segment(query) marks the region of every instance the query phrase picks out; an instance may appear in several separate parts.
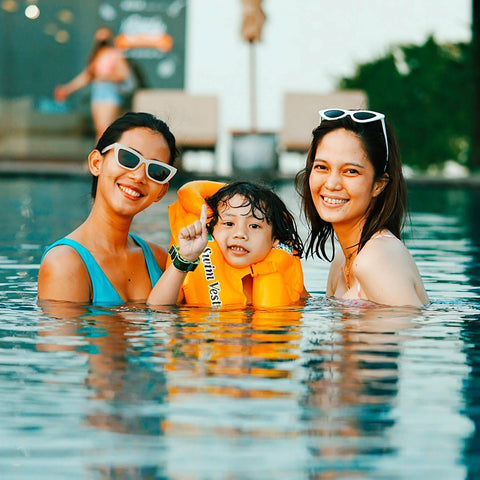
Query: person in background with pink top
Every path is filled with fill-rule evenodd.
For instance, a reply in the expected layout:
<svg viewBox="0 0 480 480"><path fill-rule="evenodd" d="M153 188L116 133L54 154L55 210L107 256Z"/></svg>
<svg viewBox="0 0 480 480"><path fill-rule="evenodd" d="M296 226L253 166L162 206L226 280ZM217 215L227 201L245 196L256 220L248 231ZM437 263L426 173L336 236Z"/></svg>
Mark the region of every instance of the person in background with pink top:
<svg viewBox="0 0 480 480"><path fill-rule="evenodd" d="M91 109L97 141L105 130L119 115L123 100L120 90L122 86L131 81L132 74L127 61L121 50L113 46L113 33L108 27L101 27L95 33L93 46L85 69L79 74L66 84L57 86L54 92L54 98L58 101L64 101L73 93L91 84Z"/></svg>
<svg viewBox="0 0 480 480"><path fill-rule="evenodd" d="M297 174L296 183L298 191L302 197L303 209L311 230L306 254L316 255L332 262L328 279L326 295L346 300L365 300L379 304L397 306L422 306L430 302L415 262L402 241L400 240L406 214L407 188L403 175L398 145L392 129L382 113L366 110L348 110L333 108L320 111L320 125L314 130L305 168ZM337 239L340 249L334 247Z"/></svg>

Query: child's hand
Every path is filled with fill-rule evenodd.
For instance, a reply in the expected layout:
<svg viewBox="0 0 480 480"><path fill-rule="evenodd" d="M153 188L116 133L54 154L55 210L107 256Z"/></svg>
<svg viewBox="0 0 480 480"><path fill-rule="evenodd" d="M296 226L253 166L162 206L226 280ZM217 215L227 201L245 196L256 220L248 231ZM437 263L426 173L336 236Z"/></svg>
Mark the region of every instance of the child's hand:
<svg viewBox="0 0 480 480"><path fill-rule="evenodd" d="M207 206L202 204L200 219L196 221L192 224L185 227L180 230L178 235L179 249L179 253L185 260L194 261L201 255L208 241L208 235L206 226L207 214Z"/></svg>

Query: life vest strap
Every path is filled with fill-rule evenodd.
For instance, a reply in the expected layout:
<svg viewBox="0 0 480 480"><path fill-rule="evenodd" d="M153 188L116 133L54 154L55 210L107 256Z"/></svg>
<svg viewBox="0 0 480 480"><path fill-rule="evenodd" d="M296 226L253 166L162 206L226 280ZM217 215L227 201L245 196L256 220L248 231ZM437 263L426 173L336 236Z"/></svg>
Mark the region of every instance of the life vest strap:
<svg viewBox="0 0 480 480"><path fill-rule="evenodd" d="M278 270L277 266L274 262L268 261L264 261L257 264L251 265L250 268L252 277L256 277L260 275L266 275L278 272Z"/></svg>

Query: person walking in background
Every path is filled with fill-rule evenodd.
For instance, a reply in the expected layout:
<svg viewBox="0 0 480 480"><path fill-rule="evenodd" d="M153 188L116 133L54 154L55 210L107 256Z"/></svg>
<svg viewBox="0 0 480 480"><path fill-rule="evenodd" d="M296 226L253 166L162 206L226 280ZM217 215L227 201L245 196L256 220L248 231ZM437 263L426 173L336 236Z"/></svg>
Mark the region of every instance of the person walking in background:
<svg viewBox="0 0 480 480"><path fill-rule="evenodd" d="M421 306L430 302L415 263L407 249L400 239L406 215L407 187L403 176L399 150L393 130L381 113L365 110L328 109L320 111L320 125L314 130L305 168L297 174L296 181L297 190L302 197L303 209L311 230L306 253L332 261L327 284L327 295L343 299L357 300L362 299L385 305ZM341 248L335 249L335 236ZM327 251L331 244L332 252Z"/></svg>
<svg viewBox="0 0 480 480"><path fill-rule="evenodd" d="M54 91L54 98L58 101L64 101L73 93L91 84L91 110L97 141L106 128L119 116L123 101L122 90L126 91L134 88L134 78L128 63L121 50L113 46L113 33L108 27L100 27L95 33L93 46L85 69L68 83L57 86Z"/></svg>
<svg viewBox="0 0 480 480"><path fill-rule="evenodd" d="M108 305L119 305L125 302L145 302L156 285L155 300L163 304L175 304L181 286L186 274L197 261L207 242L206 206L195 220L180 230L178 237L178 249L175 253L176 260L167 268L167 250L130 233L130 227L134 217L152 204L161 200L167 192L170 179L177 173L173 165L177 152L175 138L166 124L149 113L130 112L116 120L107 128L88 157L92 181L93 206L87 219L76 229L65 237L49 246L42 257L38 279L38 300L68 301L83 304Z"/></svg>

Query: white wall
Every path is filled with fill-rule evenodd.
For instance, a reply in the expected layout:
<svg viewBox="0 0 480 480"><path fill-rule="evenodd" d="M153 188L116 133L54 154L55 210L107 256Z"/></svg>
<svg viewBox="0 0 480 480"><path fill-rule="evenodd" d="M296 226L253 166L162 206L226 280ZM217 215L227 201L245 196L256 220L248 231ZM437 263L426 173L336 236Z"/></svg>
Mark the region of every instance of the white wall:
<svg viewBox="0 0 480 480"><path fill-rule="evenodd" d="M278 131L282 117L282 96L285 91L327 92L334 89L338 79L355 71L356 64L376 58L386 52L391 45L412 43L421 44L432 33L438 41L466 41L470 40L471 0L263 0L263 8L267 16L261 44L257 44L257 94L258 102L257 121L259 130ZM249 129L249 67L248 46L241 38L240 33L242 9L240 0L187 0L186 90L195 93L217 94L220 105L220 137L217 153L220 173L228 173L230 166L230 131Z"/></svg>

